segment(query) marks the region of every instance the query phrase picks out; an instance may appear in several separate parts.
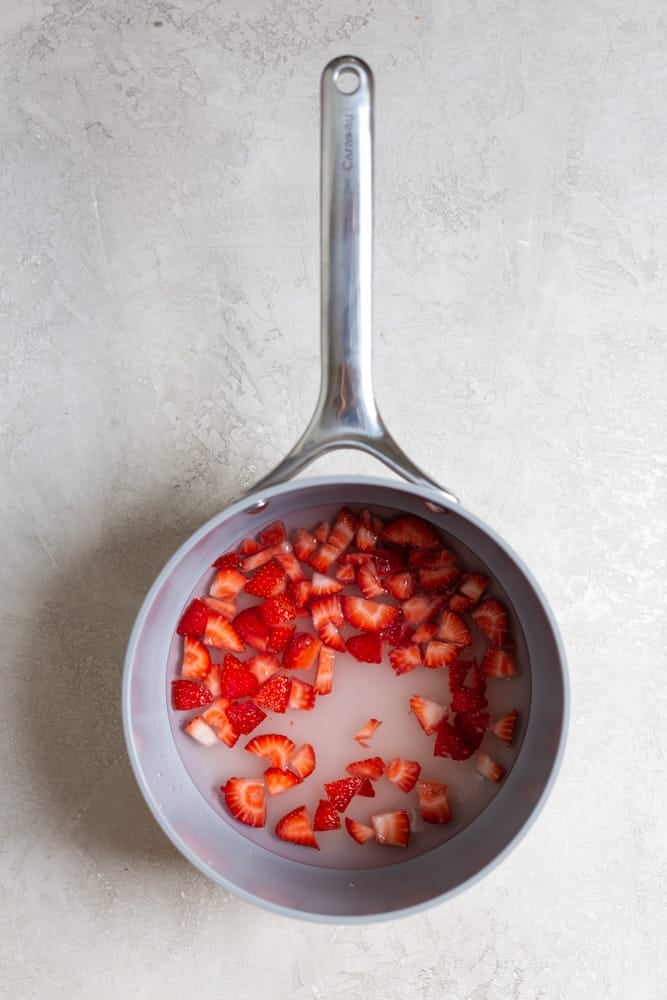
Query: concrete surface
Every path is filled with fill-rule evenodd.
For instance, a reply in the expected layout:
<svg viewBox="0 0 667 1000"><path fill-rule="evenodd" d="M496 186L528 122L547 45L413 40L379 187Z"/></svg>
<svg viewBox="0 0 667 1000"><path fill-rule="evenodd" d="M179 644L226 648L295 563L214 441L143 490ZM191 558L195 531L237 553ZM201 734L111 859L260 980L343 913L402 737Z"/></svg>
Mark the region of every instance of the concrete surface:
<svg viewBox="0 0 667 1000"><path fill-rule="evenodd" d="M13 0L0 8L0 141L2 373L2 726L2 993L15 999L175 998L407 1000L662 1000L667 994L665 890L665 757L666 293L667 21L660 0L578 2L337 0L153 0ZM119 724L119 688L125 643L142 596L165 559L190 532L271 466L303 430L316 396L318 339L318 78L328 58L348 51L370 61L377 87L375 314L376 389L387 423L413 458L508 538L537 573L560 620L571 663L573 698L571 738L559 784L533 831L501 868L454 902L395 923L353 929L301 924L253 908L207 883L165 840L143 804L128 767ZM315 471L375 472L371 459L341 455L320 461Z"/></svg>

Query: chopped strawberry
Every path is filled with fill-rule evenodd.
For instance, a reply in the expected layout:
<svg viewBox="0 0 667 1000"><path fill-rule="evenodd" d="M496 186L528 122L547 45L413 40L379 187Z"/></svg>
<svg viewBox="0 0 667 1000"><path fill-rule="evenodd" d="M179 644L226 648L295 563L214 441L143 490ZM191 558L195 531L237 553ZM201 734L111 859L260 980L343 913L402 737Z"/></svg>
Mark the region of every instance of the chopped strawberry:
<svg viewBox="0 0 667 1000"><path fill-rule="evenodd" d="M460 613L468 611L472 606L473 608L475 602L471 599L457 592L449 597L448 606L449 610L456 613Z"/></svg>
<svg viewBox="0 0 667 1000"><path fill-rule="evenodd" d="M356 519L349 509L343 508L337 516L326 541L319 545L315 552L310 558L310 565L318 572L325 573L331 565L350 544L356 531Z"/></svg>
<svg viewBox="0 0 667 1000"><path fill-rule="evenodd" d="M345 827L352 838L359 844L364 844L369 840L374 838L375 834L373 828L345 816Z"/></svg>
<svg viewBox="0 0 667 1000"><path fill-rule="evenodd" d="M403 615L408 623L414 626L418 626L427 621L439 611L442 605L442 599L434 596L429 596L425 594L417 594L401 604Z"/></svg>
<svg viewBox="0 0 667 1000"><path fill-rule="evenodd" d="M508 630L507 612L501 603L490 598L483 601L471 612L471 616L484 635L496 646L503 646L507 638Z"/></svg>
<svg viewBox="0 0 667 1000"><path fill-rule="evenodd" d="M213 701L213 697L210 691L204 686L193 680L175 680L171 682L172 705L175 710L182 711L205 706Z"/></svg>
<svg viewBox="0 0 667 1000"><path fill-rule="evenodd" d="M386 590L398 601L404 601L412 597L415 587L415 583L413 575L410 572L405 571L387 575L383 581ZM363 596L374 596L369 594Z"/></svg>
<svg viewBox="0 0 667 1000"><path fill-rule="evenodd" d="M267 650L269 638L269 627L265 624L260 615L257 607L249 607L238 614L233 621L234 628L243 641L253 648L263 652Z"/></svg>
<svg viewBox="0 0 667 1000"><path fill-rule="evenodd" d="M233 599L243 589L247 582L245 575L236 569L230 568L219 569L210 587L210 596L222 599Z"/></svg>
<svg viewBox="0 0 667 1000"><path fill-rule="evenodd" d="M309 633L303 633L295 632L289 641L283 653L282 662L283 669L294 670L308 670L315 664L321 647L321 641Z"/></svg>
<svg viewBox="0 0 667 1000"><path fill-rule="evenodd" d="M277 657L270 653L259 653L254 656L247 659L244 664L245 668L253 674L260 685L280 670L280 663Z"/></svg>
<svg viewBox="0 0 667 1000"><path fill-rule="evenodd" d="M374 781L379 779L382 775L385 767L384 762L381 757L377 756L350 763L346 768L346 772L351 775L365 778L369 778Z"/></svg>
<svg viewBox="0 0 667 1000"><path fill-rule="evenodd" d="M198 637L202 635L205 631L209 613L206 607L201 601L194 599L188 606L182 616L177 626L177 634L183 636L191 636Z"/></svg>
<svg viewBox="0 0 667 1000"><path fill-rule="evenodd" d="M265 526L258 534L258 542L264 548L285 541L287 537L285 526L282 521L277 520Z"/></svg>
<svg viewBox="0 0 667 1000"><path fill-rule="evenodd" d="M316 759L314 750L311 744L306 743L299 747L291 757L289 763L290 768L300 777L304 779L310 775L314 770L316 765Z"/></svg>
<svg viewBox="0 0 667 1000"><path fill-rule="evenodd" d="M447 714L447 710L446 706L434 701L418 695L413 695L410 700L410 711L414 713L421 727L428 736L437 730L441 722Z"/></svg>
<svg viewBox="0 0 667 1000"><path fill-rule="evenodd" d="M260 616L266 625L273 626L278 626L283 625L293 620L296 616L296 610L293 604L283 593L266 599L259 607L259 612Z"/></svg>
<svg viewBox="0 0 667 1000"><path fill-rule="evenodd" d="M295 630L295 625L290 624L288 625L281 625L270 627L267 645L267 651L273 653L278 653L282 651L289 641Z"/></svg>
<svg viewBox="0 0 667 1000"><path fill-rule="evenodd" d="M416 761L408 760L397 756L384 767L384 775L404 792L411 791L418 779L421 772L421 765Z"/></svg>
<svg viewBox="0 0 667 1000"><path fill-rule="evenodd" d="M218 740L224 743L230 748L234 746L238 740L239 734L230 721L227 710L230 706L229 700L225 698L217 698L202 715L203 720L215 731Z"/></svg>
<svg viewBox="0 0 667 1000"><path fill-rule="evenodd" d="M399 614L399 609L394 606L366 600L359 597L346 596L341 598L343 613L348 622L360 630L370 632L379 632L389 627Z"/></svg>
<svg viewBox="0 0 667 1000"><path fill-rule="evenodd" d="M289 677L284 674L275 674L266 681L261 687L259 691L253 698L254 703L269 711L281 714L285 712L287 707L291 682Z"/></svg>
<svg viewBox="0 0 667 1000"><path fill-rule="evenodd" d="M391 574L403 572L406 568L406 564L405 555L403 551L396 549L377 549L372 554L377 569L377 573L380 579L383 579Z"/></svg>
<svg viewBox="0 0 667 1000"><path fill-rule="evenodd" d="M242 560L241 554L237 552L232 552L219 556L213 564L213 568L232 568L236 569L240 568Z"/></svg>
<svg viewBox="0 0 667 1000"><path fill-rule="evenodd" d="M259 682L255 674L233 656L227 653L224 660L220 678L221 690L223 696L231 699L235 699L253 695L258 690Z"/></svg>
<svg viewBox="0 0 667 1000"><path fill-rule="evenodd" d="M247 702L235 702L226 709L226 713L235 731L239 734L248 734L260 724L266 717L266 713L260 709L252 700Z"/></svg>
<svg viewBox="0 0 667 1000"><path fill-rule="evenodd" d="M493 722L490 727L491 732L496 736L507 746L511 745L515 726L518 718L518 713L516 709L512 709L509 713L498 719Z"/></svg>
<svg viewBox="0 0 667 1000"><path fill-rule="evenodd" d="M422 660L421 653L419 647L413 644L409 647L392 649L389 653L389 659L394 672L399 676L412 670L421 664Z"/></svg>
<svg viewBox="0 0 667 1000"><path fill-rule="evenodd" d="M483 691L464 686L458 686L452 694L451 705L452 712L476 712L485 709L487 705L487 701L482 692Z"/></svg>
<svg viewBox="0 0 667 1000"><path fill-rule="evenodd" d="M457 554L441 545L437 547L428 549L414 549L409 552L408 557L408 562L409 568L415 570L423 568L426 569L439 569L451 567L457 563Z"/></svg>
<svg viewBox="0 0 667 1000"><path fill-rule="evenodd" d="M461 647L465 647L471 644L472 638L470 631L461 617L453 612L445 610L442 616L437 634L438 639L454 644Z"/></svg>
<svg viewBox="0 0 667 1000"><path fill-rule="evenodd" d="M318 660L314 683L314 689L317 695L326 695L332 692L333 684L333 671L335 656L334 651L323 644L318 655Z"/></svg>
<svg viewBox="0 0 667 1000"><path fill-rule="evenodd" d="M400 613L388 628L381 631L380 635L388 644L397 648L404 648L412 645L414 641L412 628L407 624Z"/></svg>
<svg viewBox="0 0 667 1000"><path fill-rule="evenodd" d="M276 767L269 767L264 773L264 778L268 793L273 796L281 794L289 790L296 785L301 783L301 779L293 772Z"/></svg>
<svg viewBox="0 0 667 1000"><path fill-rule="evenodd" d="M285 572L287 576L292 583L297 583L302 582L305 578L302 566L294 552L278 553L275 558Z"/></svg>
<svg viewBox="0 0 667 1000"><path fill-rule="evenodd" d="M219 744L218 739L214 731L201 717L196 717L189 722L184 728L185 732L203 746L211 747Z"/></svg>
<svg viewBox="0 0 667 1000"><path fill-rule="evenodd" d="M447 758L457 761L465 760L472 756L474 750L459 734L454 727L444 718L438 727L433 755Z"/></svg>
<svg viewBox="0 0 667 1000"><path fill-rule="evenodd" d="M339 812L344 812L351 800L358 792L362 784L364 779L360 777L348 777L324 784L326 795Z"/></svg>
<svg viewBox="0 0 667 1000"><path fill-rule="evenodd" d="M268 598L284 592L286 585L287 577L285 572L278 562L272 559L259 569L257 573L246 583L245 588L246 593L259 597Z"/></svg>
<svg viewBox="0 0 667 1000"><path fill-rule="evenodd" d="M316 697L316 693L312 685L297 678L292 678L288 703L288 708L298 710L311 710L315 707Z"/></svg>
<svg viewBox="0 0 667 1000"><path fill-rule="evenodd" d="M406 847L409 841L410 831L409 816L403 809L371 816L371 822L377 843L388 846Z"/></svg>
<svg viewBox="0 0 667 1000"><path fill-rule="evenodd" d="M414 643L427 643L436 636L439 626L432 622L425 622L416 629L412 637Z"/></svg>
<svg viewBox="0 0 667 1000"><path fill-rule="evenodd" d="M237 607L236 600L232 598L216 598L209 595L203 595L201 599L202 603L210 610L223 617L229 619L233 618L236 614Z"/></svg>
<svg viewBox="0 0 667 1000"><path fill-rule="evenodd" d="M382 725L382 721L371 717L364 725L352 738L364 747L368 747L368 741L380 725Z"/></svg>
<svg viewBox="0 0 667 1000"><path fill-rule="evenodd" d="M440 536L432 524L421 518L411 514L405 514L398 517L385 526L381 534L383 539L397 545L421 549L430 549L440 545Z"/></svg>
<svg viewBox="0 0 667 1000"><path fill-rule="evenodd" d="M252 827L263 827L266 820L266 808L263 781L258 779L233 777L228 779L222 789L227 807L234 817L245 824Z"/></svg>
<svg viewBox="0 0 667 1000"><path fill-rule="evenodd" d="M464 597L468 598L474 603L478 603L489 584L489 579L481 574L469 573L462 575L457 588L457 592Z"/></svg>
<svg viewBox="0 0 667 1000"><path fill-rule="evenodd" d="M473 750L479 749L489 722L489 713L479 710L470 710L468 711L460 711L454 718L454 727L457 733L466 744Z"/></svg>
<svg viewBox="0 0 667 1000"><path fill-rule="evenodd" d="M268 761L273 768L285 769L289 757L295 748L294 742L284 735L275 733L264 733L254 737L245 745L245 749L260 758Z"/></svg>
<svg viewBox="0 0 667 1000"><path fill-rule="evenodd" d="M311 589L310 596L314 598L317 597L324 597L336 594L342 590L344 586L341 582L325 574L314 572L311 581Z"/></svg>
<svg viewBox="0 0 667 1000"><path fill-rule="evenodd" d="M288 586L287 591L289 597L298 609L303 609L311 598L312 588L312 584L310 580L303 580L296 584Z"/></svg>
<svg viewBox="0 0 667 1000"><path fill-rule="evenodd" d="M511 655L505 651L493 646L488 646L483 657L480 668L483 676L489 678L508 678L516 675L516 667L513 659Z"/></svg>
<svg viewBox="0 0 667 1000"><path fill-rule="evenodd" d="M489 780L496 783L500 781L505 773L505 769L485 752L480 750L477 755L476 762L476 767L477 771Z"/></svg>
<svg viewBox="0 0 667 1000"><path fill-rule="evenodd" d="M339 815L336 809L328 800L320 799L314 815L313 826L314 831L319 832L329 831L340 828L341 824Z"/></svg>
<svg viewBox="0 0 667 1000"><path fill-rule="evenodd" d="M242 561L242 569L246 573L260 568L279 556L293 551L291 545L287 540L267 547L254 554L249 556ZM270 596L267 594L260 594L256 596Z"/></svg>
<svg viewBox="0 0 667 1000"><path fill-rule="evenodd" d="M382 638L376 633L361 633L350 636L346 642L346 647L348 651L357 661L367 663L382 663Z"/></svg>
<svg viewBox="0 0 667 1000"><path fill-rule="evenodd" d="M425 822L433 824L445 824L451 820L451 811L447 791L447 786L443 783L431 781L418 781L417 786L417 791L421 816Z"/></svg>
<svg viewBox="0 0 667 1000"><path fill-rule="evenodd" d="M293 540L293 549L296 556L301 562L308 562L310 557L315 550L318 542L317 538L303 529L299 529L294 533Z"/></svg>
<svg viewBox="0 0 667 1000"><path fill-rule="evenodd" d="M336 572L336 579L344 585L350 583L354 583L356 578L354 565L347 563L339 563Z"/></svg>
<svg viewBox="0 0 667 1000"><path fill-rule="evenodd" d="M327 521L323 521L318 525L313 534L317 542L325 543L330 535L331 529L331 524Z"/></svg>
<svg viewBox="0 0 667 1000"><path fill-rule="evenodd" d="M243 652L244 648L244 644L233 624L222 616L211 612L209 617L204 635L204 644L235 652Z"/></svg>
<svg viewBox="0 0 667 1000"><path fill-rule="evenodd" d="M458 687L462 686L473 664L477 662L468 660L458 660L448 666L448 675L449 689L452 694Z"/></svg>
<svg viewBox="0 0 667 1000"><path fill-rule="evenodd" d="M275 828L275 833L280 839L292 843L313 848L319 850L319 846L315 837L306 806L299 806L280 819Z"/></svg>
<svg viewBox="0 0 667 1000"><path fill-rule="evenodd" d="M341 602L339 597L334 595L329 597L313 601L311 608L313 623L321 641L326 645L341 652L345 650L345 643L338 630L343 625L345 620L343 615Z"/></svg>
<svg viewBox="0 0 667 1000"><path fill-rule="evenodd" d="M215 699L221 695L221 665L217 663L212 663L210 668L206 675L203 679L203 683Z"/></svg>
<svg viewBox="0 0 667 1000"><path fill-rule="evenodd" d="M205 645L198 640L190 636L186 636L184 640L184 653L181 673L184 678L203 680L209 673L211 666L211 660L209 652Z"/></svg>
<svg viewBox="0 0 667 1000"><path fill-rule="evenodd" d="M368 552L356 552L347 552L339 556L338 561L338 565L353 565L355 568L355 575L357 568L370 562L373 560L374 553Z"/></svg>
<svg viewBox="0 0 667 1000"><path fill-rule="evenodd" d="M460 571L458 567L453 565L436 568L420 568L418 572L419 582L422 589L432 591L437 591L449 589L460 575Z"/></svg>
<svg viewBox="0 0 667 1000"><path fill-rule="evenodd" d="M355 534L355 544L358 549L362 551L371 551L376 548L378 540L378 536L372 529L360 523Z"/></svg>
<svg viewBox="0 0 667 1000"><path fill-rule="evenodd" d="M262 550L262 546L254 539L246 538L240 542L238 549L241 555L246 556L258 553Z"/></svg>
<svg viewBox="0 0 667 1000"><path fill-rule="evenodd" d="M460 647L444 642L437 640L431 640L427 645L424 654L423 661L424 665L430 669L437 669L448 666L457 660L460 652Z"/></svg>
<svg viewBox="0 0 667 1000"><path fill-rule="evenodd" d="M363 797L375 797L375 791L371 782L369 778L363 778L358 790L356 794Z"/></svg>
<svg viewBox="0 0 667 1000"><path fill-rule="evenodd" d="M356 577L356 581L364 597L368 599L379 596L386 592L386 588L380 583L374 562L372 560L367 563L358 567Z"/></svg>

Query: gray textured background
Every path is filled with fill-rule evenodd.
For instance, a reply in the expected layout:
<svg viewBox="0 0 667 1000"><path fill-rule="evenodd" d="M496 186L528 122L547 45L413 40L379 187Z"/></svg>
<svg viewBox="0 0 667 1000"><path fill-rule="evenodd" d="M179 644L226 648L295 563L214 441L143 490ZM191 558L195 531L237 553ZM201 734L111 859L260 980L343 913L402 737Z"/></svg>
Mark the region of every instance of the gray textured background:
<svg viewBox="0 0 667 1000"><path fill-rule="evenodd" d="M270 0L132 3L127 0L11 0L0 8L0 314L2 318L2 625L1 967L6 996L57 1000L182 998L423 1000L663 1000L665 993L665 625L666 507L665 395L666 19L660 0L442 2ZM537 573L560 619L571 662L574 703L570 744L560 783L534 830L502 867L459 899L419 916L384 926L348 929L298 924L254 909L206 883L165 841L133 786L119 728L119 683L125 642L143 594L166 557L196 527L272 465L302 432L317 394L318 336L318 81L326 60L347 50L371 62L377 85L375 309L376 390L386 421L413 458L508 538ZM376 471L370 459L340 455L319 462L315 471Z"/></svg>

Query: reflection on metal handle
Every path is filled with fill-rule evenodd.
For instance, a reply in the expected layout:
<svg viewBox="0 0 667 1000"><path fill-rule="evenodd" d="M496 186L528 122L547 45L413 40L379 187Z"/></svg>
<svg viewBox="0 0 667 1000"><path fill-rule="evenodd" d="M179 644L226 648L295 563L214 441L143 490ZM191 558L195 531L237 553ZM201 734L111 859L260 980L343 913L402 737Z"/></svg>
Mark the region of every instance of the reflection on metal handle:
<svg viewBox="0 0 667 1000"><path fill-rule="evenodd" d="M335 449L350 448L366 451L411 483L437 489L452 501L458 499L424 474L407 456L389 434L378 411L373 392L371 360L372 348L371 294L372 284L372 114L373 80L369 66L355 57L341 57L330 62L323 72L321 87L321 305L322 367L320 391L316 409L306 431L284 460L255 486L251 492L286 481L324 453Z"/></svg>

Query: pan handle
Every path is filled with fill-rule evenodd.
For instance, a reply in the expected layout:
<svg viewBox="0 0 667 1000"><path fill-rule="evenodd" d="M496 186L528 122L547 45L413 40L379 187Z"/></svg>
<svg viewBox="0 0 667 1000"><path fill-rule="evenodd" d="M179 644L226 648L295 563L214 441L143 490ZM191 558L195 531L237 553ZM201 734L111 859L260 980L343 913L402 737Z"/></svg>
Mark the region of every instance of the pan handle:
<svg viewBox="0 0 667 1000"><path fill-rule="evenodd" d="M327 64L321 80L321 385L315 411L302 437L279 465L252 488L252 492L286 481L323 454L336 449L351 448L369 453L403 478L415 484L439 490L448 500L457 501L457 497L424 474L400 448L388 431L377 408L373 389L371 359L372 351L371 294L372 277L372 212L373 76L368 66L356 57L340 57Z"/></svg>

